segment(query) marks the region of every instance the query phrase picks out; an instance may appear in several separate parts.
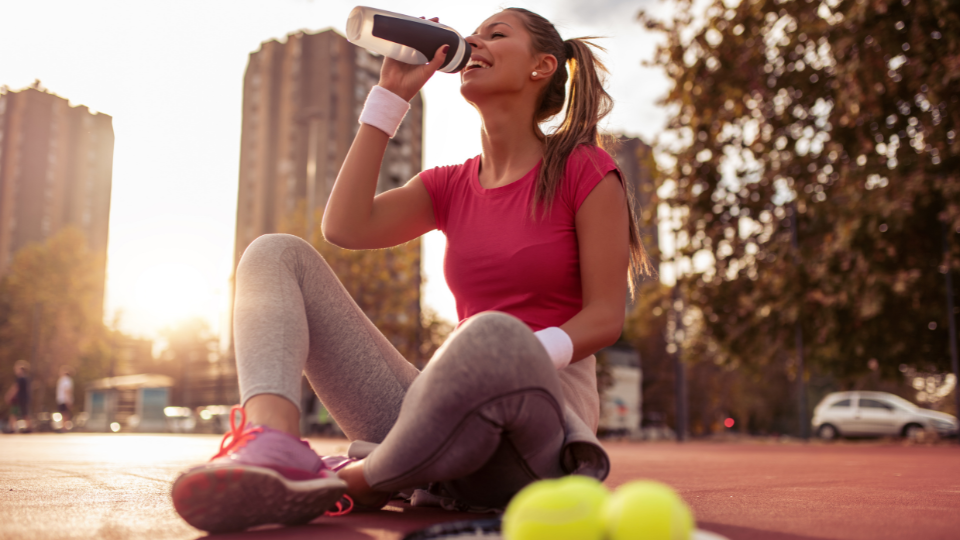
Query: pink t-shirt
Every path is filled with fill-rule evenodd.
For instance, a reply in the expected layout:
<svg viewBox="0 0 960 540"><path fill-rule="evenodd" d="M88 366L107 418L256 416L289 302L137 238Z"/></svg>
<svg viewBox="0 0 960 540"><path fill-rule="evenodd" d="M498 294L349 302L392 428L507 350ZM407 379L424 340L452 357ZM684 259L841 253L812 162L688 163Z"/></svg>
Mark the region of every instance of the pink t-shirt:
<svg viewBox="0 0 960 540"><path fill-rule="evenodd" d="M491 189L482 188L478 179L480 155L460 165L439 167L421 172L420 176L431 198L436 223L447 239L443 273L455 298L460 322L483 311L502 311L523 320L533 331L564 324L583 308L578 240L575 225L575 216L585 199L607 173L619 170L611 156L599 148L582 145L571 154L550 213L535 221L530 212L539 164L520 179L508 185Z"/></svg>

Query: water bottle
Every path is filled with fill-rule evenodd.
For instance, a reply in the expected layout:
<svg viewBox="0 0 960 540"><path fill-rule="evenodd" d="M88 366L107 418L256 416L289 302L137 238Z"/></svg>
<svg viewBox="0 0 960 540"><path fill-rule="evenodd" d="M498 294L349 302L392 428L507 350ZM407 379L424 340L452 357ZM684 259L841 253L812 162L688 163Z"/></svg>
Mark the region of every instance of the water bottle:
<svg viewBox="0 0 960 540"><path fill-rule="evenodd" d="M366 49L409 64L426 64L433 58L437 50L446 44L450 46L446 58L439 71L450 73L458 72L466 66L471 54L471 46L465 42L461 35L450 27L431 21L364 6L357 6L351 11L346 24L346 36L349 41Z"/></svg>

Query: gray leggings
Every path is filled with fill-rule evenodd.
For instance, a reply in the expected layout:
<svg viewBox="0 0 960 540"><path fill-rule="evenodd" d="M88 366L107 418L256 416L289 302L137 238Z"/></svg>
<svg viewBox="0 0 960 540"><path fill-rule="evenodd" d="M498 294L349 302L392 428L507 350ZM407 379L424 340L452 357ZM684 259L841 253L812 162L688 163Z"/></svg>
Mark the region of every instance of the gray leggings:
<svg viewBox="0 0 960 540"><path fill-rule="evenodd" d="M406 361L360 310L318 252L298 237L276 234L259 237L246 250L237 268L234 335L242 403L264 392L283 396L299 407L301 373L305 373L316 394L350 439L380 443L365 460L364 471L368 484L381 491L398 491L441 481L453 496L472 505L503 506L521 487L537 479L563 476L560 453L564 442L563 394L560 379L541 344L523 322L503 313L485 313L472 318L452 334L422 372Z"/></svg>

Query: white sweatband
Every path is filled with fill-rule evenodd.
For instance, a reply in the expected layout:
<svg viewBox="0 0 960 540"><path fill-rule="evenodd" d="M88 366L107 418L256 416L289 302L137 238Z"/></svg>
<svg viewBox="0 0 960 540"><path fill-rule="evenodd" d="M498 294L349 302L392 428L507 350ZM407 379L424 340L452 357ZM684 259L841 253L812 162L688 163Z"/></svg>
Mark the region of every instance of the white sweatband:
<svg viewBox="0 0 960 540"><path fill-rule="evenodd" d="M366 124L384 131L390 138L394 137L405 115L410 108L410 104L399 96L380 86L373 86L367 98L359 118L359 123Z"/></svg>
<svg viewBox="0 0 960 540"><path fill-rule="evenodd" d="M538 331L534 333L540 341L548 353L553 364L557 370L563 369L571 363L573 354L573 344L571 339L567 333L558 327L550 327Z"/></svg>

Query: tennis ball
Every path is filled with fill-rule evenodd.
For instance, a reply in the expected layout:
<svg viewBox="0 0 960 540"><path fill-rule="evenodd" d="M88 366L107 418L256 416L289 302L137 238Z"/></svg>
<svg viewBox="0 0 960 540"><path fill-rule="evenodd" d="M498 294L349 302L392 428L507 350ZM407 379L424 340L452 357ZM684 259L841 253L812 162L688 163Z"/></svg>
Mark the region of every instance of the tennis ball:
<svg viewBox="0 0 960 540"><path fill-rule="evenodd" d="M690 509L681 497L670 487L662 483L651 481L635 481L622 485L610 498L605 512L607 539L612 540L690 540L694 526L694 522Z"/></svg>
<svg viewBox="0 0 960 540"><path fill-rule="evenodd" d="M518 493L507 506L502 523L502 532L506 540L602 540L604 535L603 513L610 493L597 479L574 475L554 480L543 480L530 484Z"/></svg>

